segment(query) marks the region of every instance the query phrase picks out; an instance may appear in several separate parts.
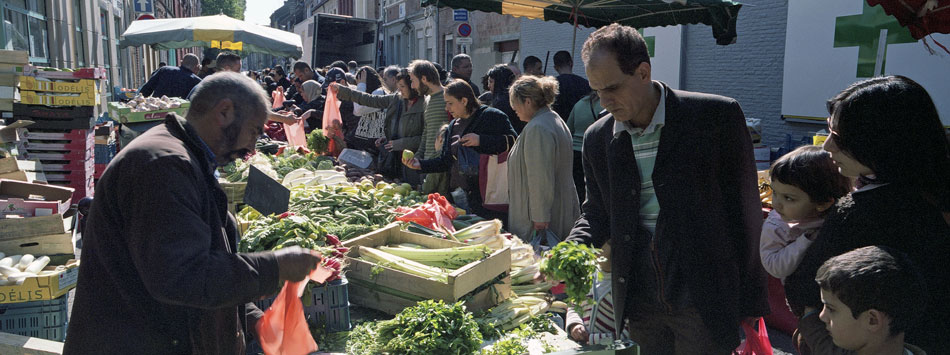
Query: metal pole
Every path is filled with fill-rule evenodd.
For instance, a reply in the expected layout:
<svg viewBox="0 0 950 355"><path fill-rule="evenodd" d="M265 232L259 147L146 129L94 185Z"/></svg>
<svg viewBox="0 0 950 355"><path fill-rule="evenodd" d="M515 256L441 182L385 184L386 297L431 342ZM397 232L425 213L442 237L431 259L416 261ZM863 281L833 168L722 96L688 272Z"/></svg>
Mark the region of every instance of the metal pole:
<svg viewBox="0 0 950 355"><path fill-rule="evenodd" d="M440 47L442 40L440 29L440 14L438 5L438 1L436 1L435 10L435 32L434 37L435 35L436 48L435 46L436 52L435 59L441 58L442 52L440 51Z"/></svg>

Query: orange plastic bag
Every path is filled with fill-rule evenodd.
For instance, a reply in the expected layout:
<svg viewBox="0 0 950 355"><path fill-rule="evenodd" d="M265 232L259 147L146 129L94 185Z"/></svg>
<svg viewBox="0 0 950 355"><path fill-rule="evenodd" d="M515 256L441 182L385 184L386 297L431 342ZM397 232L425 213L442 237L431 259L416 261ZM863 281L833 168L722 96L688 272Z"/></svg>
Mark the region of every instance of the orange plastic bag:
<svg viewBox="0 0 950 355"><path fill-rule="evenodd" d="M326 90L326 96L325 105L323 113L323 121L322 125L325 135L331 139L328 145L328 151L330 155L335 157L339 155L343 148L337 146L337 137L341 141L343 140L342 125L342 120L339 108L341 104L332 90Z"/></svg>
<svg viewBox="0 0 950 355"><path fill-rule="evenodd" d="M303 121L298 121L292 124L284 124L284 129L288 144L293 148L302 147L306 147L307 145L306 135L304 127Z"/></svg>
<svg viewBox="0 0 950 355"><path fill-rule="evenodd" d="M317 351L318 347L311 334L303 312L303 307L300 298L310 279L320 283L324 282L332 275L332 271L319 264L311 273L308 278L298 282L286 282L272 305L264 312L264 316L258 321L255 327L263 350L266 355L302 355Z"/></svg>
<svg viewBox="0 0 950 355"><path fill-rule="evenodd" d="M273 103L272 108L275 109L281 108L285 99L284 96L283 87L278 86L272 93L272 99Z"/></svg>

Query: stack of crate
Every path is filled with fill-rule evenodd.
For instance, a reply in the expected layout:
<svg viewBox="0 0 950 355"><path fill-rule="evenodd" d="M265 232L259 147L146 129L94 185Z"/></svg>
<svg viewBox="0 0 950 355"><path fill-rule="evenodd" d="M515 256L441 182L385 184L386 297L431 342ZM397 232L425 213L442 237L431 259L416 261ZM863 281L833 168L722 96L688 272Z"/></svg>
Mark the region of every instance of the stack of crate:
<svg viewBox="0 0 950 355"><path fill-rule="evenodd" d="M23 75L18 76L18 100L13 106L14 120L27 120L35 122L22 130L17 148L22 158L39 161L39 167L50 184L74 188L73 202L93 194L95 169L95 125L101 94L100 79L104 79L104 72L96 68L90 68L73 71L60 71L38 68L27 68Z"/></svg>
<svg viewBox="0 0 950 355"><path fill-rule="evenodd" d="M94 181L98 182L110 162L117 152L116 129L115 124L111 121L107 121L96 125L95 132L95 150L94 154L95 164Z"/></svg>
<svg viewBox="0 0 950 355"><path fill-rule="evenodd" d="M0 112L3 118L7 119L12 118L12 108L15 97L16 99L17 76L21 73L27 65L29 56L28 52L24 51L0 50Z"/></svg>

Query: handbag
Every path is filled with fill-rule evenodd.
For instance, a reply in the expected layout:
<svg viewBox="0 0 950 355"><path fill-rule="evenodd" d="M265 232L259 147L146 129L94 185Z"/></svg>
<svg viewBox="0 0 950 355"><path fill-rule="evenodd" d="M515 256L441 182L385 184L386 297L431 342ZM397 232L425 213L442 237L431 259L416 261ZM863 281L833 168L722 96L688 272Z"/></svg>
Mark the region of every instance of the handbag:
<svg viewBox="0 0 950 355"><path fill-rule="evenodd" d="M509 202L508 179L507 165L509 150L496 155L483 155L480 157L479 172L479 187L483 203L483 207L489 210L499 212L508 212Z"/></svg>
<svg viewBox="0 0 950 355"><path fill-rule="evenodd" d="M477 176L479 172L480 154L473 149L474 148L463 146L459 141L457 148L456 156L459 175L472 177ZM449 146L452 144L451 137L452 128L458 119L454 119L448 123L450 128L446 130L443 142Z"/></svg>
<svg viewBox="0 0 950 355"><path fill-rule="evenodd" d="M532 237L529 245L531 245L536 256L541 257L543 256L545 252L549 250L562 241L549 229L545 229L539 234L537 230L533 230L531 235Z"/></svg>

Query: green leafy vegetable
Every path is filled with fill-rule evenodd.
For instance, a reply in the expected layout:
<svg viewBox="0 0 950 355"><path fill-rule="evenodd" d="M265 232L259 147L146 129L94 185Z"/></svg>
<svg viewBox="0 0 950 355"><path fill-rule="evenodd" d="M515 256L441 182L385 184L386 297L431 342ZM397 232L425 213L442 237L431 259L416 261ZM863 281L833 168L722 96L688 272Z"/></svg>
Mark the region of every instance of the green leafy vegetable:
<svg viewBox="0 0 950 355"><path fill-rule="evenodd" d="M405 355L451 354L462 355L475 354L482 342L482 338L472 314L466 311L461 302L446 304L442 301L425 300L412 307L407 308L390 320L373 323L365 323L358 326L352 331L347 347L347 354L380 354L385 353Z"/></svg>
<svg viewBox="0 0 950 355"><path fill-rule="evenodd" d="M547 252L541 262L540 267L541 272L552 277L556 280L566 281L566 289L567 301L579 309L585 303L589 301L587 295L592 288L594 275L597 270L597 264L600 260L597 255L600 252L586 245L573 242L562 242Z"/></svg>

